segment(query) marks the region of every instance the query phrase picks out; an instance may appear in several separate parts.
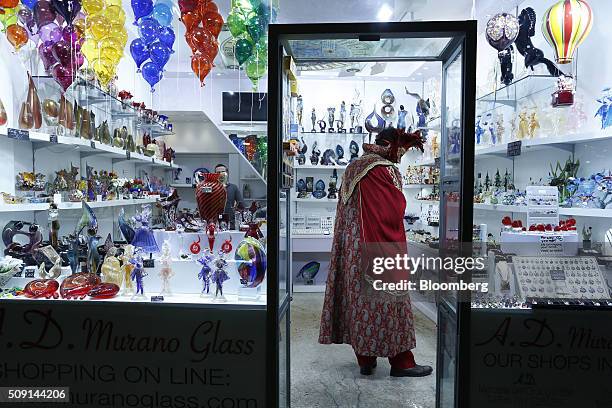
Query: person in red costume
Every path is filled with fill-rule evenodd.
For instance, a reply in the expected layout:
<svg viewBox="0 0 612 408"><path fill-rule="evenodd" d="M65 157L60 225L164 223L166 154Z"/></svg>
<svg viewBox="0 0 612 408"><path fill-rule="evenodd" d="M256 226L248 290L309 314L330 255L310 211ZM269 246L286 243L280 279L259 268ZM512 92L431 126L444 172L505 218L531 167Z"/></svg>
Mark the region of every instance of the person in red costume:
<svg viewBox="0 0 612 408"><path fill-rule="evenodd" d="M375 290L372 276L367 272L372 248L383 248L384 256L395 254L403 255L407 253L407 245L403 220L406 204L402 189L401 175L396 165L408 149L417 148L423 151L423 139L419 132L406 134L402 129L387 128L377 135L375 144L363 144L363 155L349 164L344 174L337 208L333 243L328 277L320 327L319 344L350 344L356 355L361 374L370 376L376 366L376 357L388 357L391 365L390 376L422 377L431 374L432 367L416 364L412 351L416 344L411 304L408 292Z"/></svg>

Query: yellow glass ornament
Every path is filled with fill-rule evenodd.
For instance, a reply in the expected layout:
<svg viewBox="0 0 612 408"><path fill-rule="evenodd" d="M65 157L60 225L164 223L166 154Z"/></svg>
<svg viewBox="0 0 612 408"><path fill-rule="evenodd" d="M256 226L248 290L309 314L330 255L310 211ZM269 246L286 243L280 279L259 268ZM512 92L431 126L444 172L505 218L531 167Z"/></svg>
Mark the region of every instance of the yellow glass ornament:
<svg viewBox="0 0 612 408"><path fill-rule="evenodd" d="M93 15L99 13L103 10L105 5L103 0L82 0L82 7L86 12L89 15Z"/></svg>
<svg viewBox="0 0 612 408"><path fill-rule="evenodd" d="M102 57L94 60L92 66L93 69L98 79L103 86L107 86L110 81L114 78L116 71L116 67L110 59Z"/></svg>
<svg viewBox="0 0 612 408"><path fill-rule="evenodd" d="M98 42L92 38L88 38L83 44L81 48L81 51L87 60L91 63L96 59L100 58L101 54L98 46Z"/></svg>
<svg viewBox="0 0 612 408"><path fill-rule="evenodd" d="M109 34L110 28L110 24L107 18L100 14L98 14L88 17L87 22L88 31L92 37L98 40L101 40Z"/></svg>
<svg viewBox="0 0 612 408"><path fill-rule="evenodd" d="M121 7L122 7L122 0L106 0L107 7L108 6L115 5Z"/></svg>
<svg viewBox="0 0 612 408"><path fill-rule="evenodd" d="M104 41L100 43L100 50L101 58L106 58L111 61L114 65L118 64L119 60L123 57L123 47L117 47L102 45ZM113 41L117 41L114 38Z"/></svg>
<svg viewBox="0 0 612 408"><path fill-rule="evenodd" d="M86 27L87 26L86 23L85 19L81 18L81 19L74 20L73 25L76 29L79 36L81 36L81 37L85 35Z"/></svg>
<svg viewBox="0 0 612 408"><path fill-rule="evenodd" d="M112 33L114 34L112 36L117 39L120 43L122 48L126 45L128 40L128 36L127 32L124 27L122 30L116 33Z"/></svg>
<svg viewBox="0 0 612 408"><path fill-rule="evenodd" d="M103 11L102 15L107 18L110 23L123 25L125 23L126 17L125 13L121 7L116 5L110 5L112 6L107 6L105 10Z"/></svg>

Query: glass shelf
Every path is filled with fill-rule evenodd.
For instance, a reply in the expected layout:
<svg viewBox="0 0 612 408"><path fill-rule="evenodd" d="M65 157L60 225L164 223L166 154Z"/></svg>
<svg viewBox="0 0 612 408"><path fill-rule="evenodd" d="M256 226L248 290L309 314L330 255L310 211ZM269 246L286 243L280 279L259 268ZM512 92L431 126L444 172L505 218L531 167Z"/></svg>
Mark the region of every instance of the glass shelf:
<svg viewBox="0 0 612 408"><path fill-rule="evenodd" d="M136 126L148 132L153 138L168 135L175 134L160 122L143 118L141 113L131 105L125 104L120 100L97 86L90 83L86 82L81 78L77 78L70 87L66 90L65 94L69 99L74 100L80 105L88 107L90 109L94 107L106 112L113 120L118 119L128 119L132 118L136 120ZM52 82L53 78L49 76L37 76L33 77L38 81L47 82Z"/></svg>
<svg viewBox="0 0 612 408"><path fill-rule="evenodd" d="M557 77L546 75L528 75L514 81L510 85L505 85L477 98L478 107L481 111L487 108L489 103L502 105L516 107L518 101L535 95L548 90L552 92L556 84Z"/></svg>

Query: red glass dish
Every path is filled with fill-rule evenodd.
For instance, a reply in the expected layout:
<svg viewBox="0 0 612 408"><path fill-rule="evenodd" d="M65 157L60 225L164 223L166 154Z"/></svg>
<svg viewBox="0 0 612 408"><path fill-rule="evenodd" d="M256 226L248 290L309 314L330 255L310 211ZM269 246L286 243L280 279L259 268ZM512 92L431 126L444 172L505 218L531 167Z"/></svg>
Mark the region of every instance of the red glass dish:
<svg viewBox="0 0 612 408"><path fill-rule="evenodd" d="M120 289L118 285L111 283L105 282L107 283L101 283L93 287L89 292L89 297L96 299L107 299L112 298L116 296Z"/></svg>
<svg viewBox="0 0 612 408"><path fill-rule="evenodd" d="M65 278L60 287L60 293L61 297L66 299L75 298L83 298L97 285L101 282L101 279L96 275L88 273L76 273Z"/></svg>
<svg viewBox="0 0 612 408"><path fill-rule="evenodd" d="M55 280L51 279L37 279L28 283L24 289L23 293L26 297L31 298L43 298L41 297L49 298L53 297L57 298L57 294L56 292L59 287L59 283Z"/></svg>

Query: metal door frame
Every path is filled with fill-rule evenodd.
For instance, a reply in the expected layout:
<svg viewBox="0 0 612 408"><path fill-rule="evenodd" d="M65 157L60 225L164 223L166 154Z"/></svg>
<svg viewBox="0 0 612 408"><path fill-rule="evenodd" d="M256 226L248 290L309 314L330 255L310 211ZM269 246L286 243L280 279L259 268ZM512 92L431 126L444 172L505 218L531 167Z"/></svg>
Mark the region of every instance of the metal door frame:
<svg viewBox="0 0 612 408"><path fill-rule="evenodd" d="M279 403L279 351L278 334L281 309L289 310L290 288L287 292L287 306L279 307L278 269L279 241L279 204L280 200L279 177L281 173L282 145L280 137L282 126L282 81L283 45L289 39L318 39L353 38L368 41L384 38L454 38L436 59L424 58L420 60L447 60L458 46L463 42L464 73L463 94L462 187L462 197L470 200L461 200L460 214L462 218L461 239L471 239L473 203L471 199L473 192L474 123L475 119L476 42L477 21L446 21L379 23L285 24L270 24L268 39L268 158L267 210L268 226L268 268L266 348L267 355L266 376L266 408L276 408ZM469 325L461 323L458 332L462 365L458 365L458 378L468 379L469 370L469 348ZM465 386L456 406L460 408L468 407L469 397ZM462 306L458 310L462 322L469 318L469 309ZM287 283L292 279L288 276Z"/></svg>

